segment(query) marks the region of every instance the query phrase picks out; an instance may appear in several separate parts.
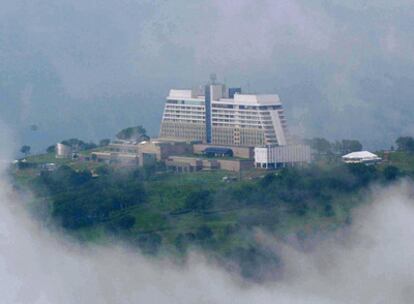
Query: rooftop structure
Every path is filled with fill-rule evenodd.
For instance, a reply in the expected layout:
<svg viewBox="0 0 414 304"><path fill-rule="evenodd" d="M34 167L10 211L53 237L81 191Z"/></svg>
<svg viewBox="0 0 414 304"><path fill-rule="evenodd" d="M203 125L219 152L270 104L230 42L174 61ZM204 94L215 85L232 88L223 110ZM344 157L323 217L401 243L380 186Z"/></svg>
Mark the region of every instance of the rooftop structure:
<svg viewBox="0 0 414 304"><path fill-rule="evenodd" d="M222 148L229 149L232 151L233 157L238 158L250 159L254 159L254 147L240 146L229 145L223 146L219 145L203 144L194 144L193 147L193 153L196 154L203 155L206 149L210 147L218 147Z"/></svg>
<svg viewBox="0 0 414 304"><path fill-rule="evenodd" d="M247 146L270 145L287 145L287 123L284 115L284 111L278 95L252 94L242 94L240 88L231 88L227 90L223 84L208 84L204 89L180 90L172 89L167 96L160 131L160 138L190 140L219 145Z"/></svg>
<svg viewBox="0 0 414 304"><path fill-rule="evenodd" d="M228 148L218 147L206 147L202 153L207 156L212 157L233 157L233 153L232 149Z"/></svg>
<svg viewBox="0 0 414 304"><path fill-rule="evenodd" d="M372 153L368 151L360 151L356 152L353 152L342 156L342 160L346 163L355 163L374 164L380 162L382 159L375 154Z"/></svg>

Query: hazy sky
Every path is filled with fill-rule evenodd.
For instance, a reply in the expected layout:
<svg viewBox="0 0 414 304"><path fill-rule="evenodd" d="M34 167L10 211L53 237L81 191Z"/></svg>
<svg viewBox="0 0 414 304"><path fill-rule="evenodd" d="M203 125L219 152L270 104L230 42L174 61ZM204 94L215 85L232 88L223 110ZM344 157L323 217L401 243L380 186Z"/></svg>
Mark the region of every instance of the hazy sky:
<svg viewBox="0 0 414 304"><path fill-rule="evenodd" d="M16 130L17 140L39 147L43 147L63 138L75 136L88 140L112 136L119 128L139 124L145 125L152 135L157 135L164 99L170 87L190 87L205 82L211 72L215 72L220 80L252 92L278 93L285 105L291 130L299 135L359 139L370 147L388 147L398 135L414 135L413 101L414 91L414 2L406 0L389 1L289 0L186 1L90 0L86 1L68 0L3 0L0 15L0 117ZM37 124L40 128L36 133L29 130L30 124Z"/></svg>

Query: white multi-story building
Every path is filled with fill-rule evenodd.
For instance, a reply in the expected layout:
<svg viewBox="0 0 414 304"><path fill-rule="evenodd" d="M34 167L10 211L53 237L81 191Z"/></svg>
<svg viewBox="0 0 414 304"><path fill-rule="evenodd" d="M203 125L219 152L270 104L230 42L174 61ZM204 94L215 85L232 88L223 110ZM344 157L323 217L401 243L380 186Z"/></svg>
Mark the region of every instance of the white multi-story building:
<svg viewBox="0 0 414 304"><path fill-rule="evenodd" d="M171 90L167 99L161 125L160 138L192 140L221 145L251 146L266 145L287 145L287 125L282 105L278 95L241 94L241 89L237 88L226 89L222 84L207 85L204 90Z"/></svg>

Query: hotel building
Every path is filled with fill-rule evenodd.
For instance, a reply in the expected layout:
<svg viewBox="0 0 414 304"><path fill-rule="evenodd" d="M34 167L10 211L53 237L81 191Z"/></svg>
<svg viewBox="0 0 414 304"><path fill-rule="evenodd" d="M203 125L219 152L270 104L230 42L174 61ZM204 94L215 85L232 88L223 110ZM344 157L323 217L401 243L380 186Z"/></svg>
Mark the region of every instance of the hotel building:
<svg viewBox="0 0 414 304"><path fill-rule="evenodd" d="M231 88L227 90L223 84L209 84L204 89L182 90L171 89L167 97L161 124L160 138L177 140L198 141L204 143L217 145L246 146L277 145L282 146L287 144L287 125L283 108L278 95L241 94L241 88Z"/></svg>

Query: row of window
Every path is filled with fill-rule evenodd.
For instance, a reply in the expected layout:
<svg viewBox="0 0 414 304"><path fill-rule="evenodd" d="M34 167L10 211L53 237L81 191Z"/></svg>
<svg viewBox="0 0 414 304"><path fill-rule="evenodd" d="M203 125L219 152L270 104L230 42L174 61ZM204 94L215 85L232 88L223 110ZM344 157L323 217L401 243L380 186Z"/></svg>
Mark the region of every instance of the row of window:
<svg viewBox="0 0 414 304"><path fill-rule="evenodd" d="M200 129L188 127L171 127L163 126L161 129L161 136L170 137L181 137L188 138L203 139L205 135L205 130L200 128Z"/></svg>
<svg viewBox="0 0 414 304"><path fill-rule="evenodd" d="M186 113L174 114L176 113L164 113L164 117L189 117L200 118L204 118L204 115L200 114Z"/></svg>
<svg viewBox="0 0 414 304"><path fill-rule="evenodd" d="M179 119L170 118L167 118L163 119L163 122L183 123L194 124L200 124L204 125L204 120L197 120L181 118Z"/></svg>
<svg viewBox="0 0 414 304"><path fill-rule="evenodd" d="M282 109L282 106L280 105L269 105L267 106L263 105L259 106L243 105L222 104L220 104L222 103L212 103L212 107L214 108L233 109L238 109L245 110L243 109L252 110L273 110Z"/></svg>
<svg viewBox="0 0 414 304"><path fill-rule="evenodd" d="M167 107L163 110L168 111L177 111L181 112L184 111L193 111L200 112L204 113L205 112L204 108L196 107L187 107L183 108L175 107Z"/></svg>
<svg viewBox="0 0 414 304"><path fill-rule="evenodd" d="M213 128L213 135L212 139L215 144L231 144L254 145L261 145L265 143L278 143L275 135L264 134L263 131L255 131L251 129L246 129L242 127L239 129L223 127L218 129ZM204 124L198 124L198 126L190 125L181 125L177 122L176 124L167 122L161 126L161 136L170 137L179 137L189 139L196 139L203 140L205 136ZM219 127L215 125L214 127Z"/></svg>
<svg viewBox="0 0 414 304"><path fill-rule="evenodd" d="M195 100L167 100L167 104L177 104L194 105L203 105L205 104L204 100L199 100L201 101Z"/></svg>
<svg viewBox="0 0 414 304"><path fill-rule="evenodd" d="M212 112L215 113L220 113L239 114L243 114L262 115L270 115L270 112L266 110L267 111L259 110L244 110L230 109L232 110L224 109L220 109L212 108ZM281 111L277 111L279 115L283 115L283 110Z"/></svg>

